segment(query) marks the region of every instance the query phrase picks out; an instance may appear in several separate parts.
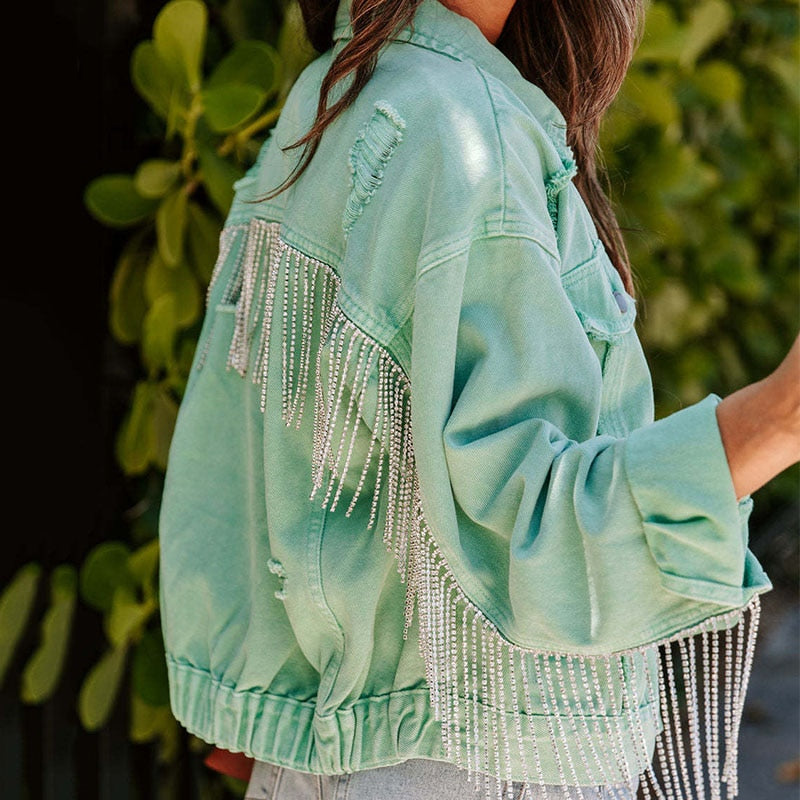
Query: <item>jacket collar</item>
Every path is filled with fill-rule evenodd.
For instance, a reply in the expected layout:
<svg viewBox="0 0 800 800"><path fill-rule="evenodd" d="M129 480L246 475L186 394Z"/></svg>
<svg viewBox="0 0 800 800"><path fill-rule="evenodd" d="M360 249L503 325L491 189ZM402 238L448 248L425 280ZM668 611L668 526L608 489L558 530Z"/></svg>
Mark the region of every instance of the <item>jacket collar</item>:
<svg viewBox="0 0 800 800"><path fill-rule="evenodd" d="M397 41L407 42L442 53L462 61L470 61L507 85L524 103L541 123L563 160L571 160L573 154L566 141L566 122L561 112L540 87L524 78L515 65L494 45L486 38L478 26L471 20L453 11L437 0L421 0L413 19L413 24L402 27L392 38ZM335 42L352 38L350 19L351 0L339 0L335 21L333 38Z"/></svg>

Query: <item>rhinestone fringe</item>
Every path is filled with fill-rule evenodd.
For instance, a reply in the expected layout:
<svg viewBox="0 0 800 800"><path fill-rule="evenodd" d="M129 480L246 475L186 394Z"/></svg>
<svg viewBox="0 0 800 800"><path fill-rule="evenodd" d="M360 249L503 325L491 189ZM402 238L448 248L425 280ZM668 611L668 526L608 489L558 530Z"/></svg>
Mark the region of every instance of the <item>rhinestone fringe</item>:
<svg viewBox="0 0 800 800"><path fill-rule="evenodd" d="M424 519L411 435L410 381L390 352L354 324L336 304L341 279L330 265L306 255L281 240L279 222L253 220L248 224L230 225L222 232L219 255L206 296L207 306L223 273L229 273L218 302L235 304L235 322L226 365L260 387L261 411L265 410L271 334L281 335L283 421L299 428L308 392L309 371L314 361L312 498L326 485L322 505L333 512L339 502L360 424L366 424L364 403L370 375L377 371L377 400L368 452L345 514L350 516L376 453L378 462L367 529L375 525L380 497L385 497L383 542L396 559L400 580L406 583L403 639L407 638L415 605L418 613L420 653L423 657L434 718L440 722L445 757L466 771L476 790L483 784L485 798L548 799L547 790L561 789L563 797L584 798L586 788L602 784L624 799L637 779L644 800L726 800L737 796L737 742L759 621L758 595L745 607L716 616L670 637L632 649L601 655L578 655L520 646L510 642L463 592ZM559 783L545 782L545 764L559 775ZM322 347L329 348L330 361L325 375L321 364ZM659 730L652 754L645 732ZM205 363L211 330L196 368ZM656 675L649 666L648 657L656 656ZM342 404L345 385L350 387L348 403Z"/></svg>

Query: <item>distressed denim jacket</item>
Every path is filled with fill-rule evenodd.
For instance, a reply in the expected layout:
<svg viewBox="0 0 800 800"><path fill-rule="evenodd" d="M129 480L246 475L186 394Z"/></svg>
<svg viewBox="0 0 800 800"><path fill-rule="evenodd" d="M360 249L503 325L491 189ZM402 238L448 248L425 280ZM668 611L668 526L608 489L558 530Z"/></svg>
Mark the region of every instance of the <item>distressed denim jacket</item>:
<svg viewBox="0 0 800 800"><path fill-rule="evenodd" d="M771 584L747 546L752 497L736 497L716 419L716 393L655 422L651 376L636 331L637 306L611 263L572 179L577 172L561 113L470 21L433 0L422 0L413 20L381 51L374 74L349 108L328 127L308 168L293 186L269 201L259 200L292 172L301 149L282 151L310 128L325 71L351 36L349 0L339 0L334 46L302 71L257 162L237 185L207 297L207 310L170 450L160 521L160 596L172 711L187 730L220 747L301 771L334 774L394 764L414 757L450 761L499 789L501 779L571 787L621 784L639 775L655 796L736 796L736 740L758 624L758 598Z"/></svg>

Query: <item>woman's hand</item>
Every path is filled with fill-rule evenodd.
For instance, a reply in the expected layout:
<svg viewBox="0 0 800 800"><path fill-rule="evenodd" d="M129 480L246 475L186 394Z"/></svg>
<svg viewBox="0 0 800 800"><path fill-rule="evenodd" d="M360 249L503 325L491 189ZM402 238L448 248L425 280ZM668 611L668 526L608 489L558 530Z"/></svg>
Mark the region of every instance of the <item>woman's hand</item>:
<svg viewBox="0 0 800 800"><path fill-rule="evenodd" d="M764 379L748 385L725 397L716 407L717 419L737 498L751 494L789 466L800 461L800 335L798 335L788 353L778 367Z"/></svg>

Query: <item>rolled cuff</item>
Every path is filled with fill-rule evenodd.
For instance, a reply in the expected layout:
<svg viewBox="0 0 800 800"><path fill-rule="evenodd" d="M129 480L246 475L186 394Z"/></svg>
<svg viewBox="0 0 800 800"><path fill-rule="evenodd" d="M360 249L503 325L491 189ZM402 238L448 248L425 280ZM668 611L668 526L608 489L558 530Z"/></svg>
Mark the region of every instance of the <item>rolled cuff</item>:
<svg viewBox="0 0 800 800"><path fill-rule="evenodd" d="M728 606L744 605L756 591L764 591L771 586L765 573L747 547L749 538L748 520L754 503L750 495L737 499L716 416L716 406L722 398L712 392L701 401L635 430L628 435L624 450L625 473L635 502L641 516L644 533L666 590L694 600Z"/></svg>

